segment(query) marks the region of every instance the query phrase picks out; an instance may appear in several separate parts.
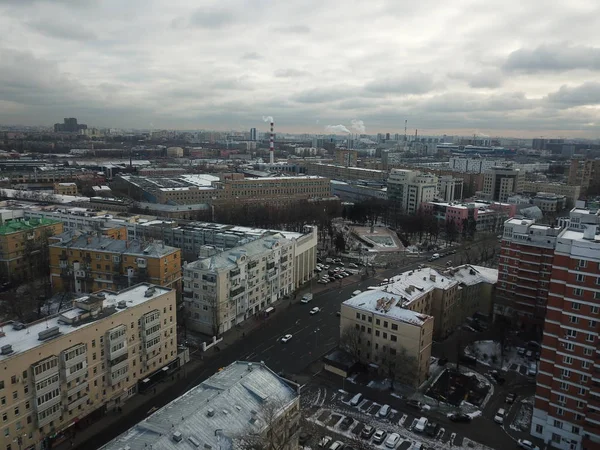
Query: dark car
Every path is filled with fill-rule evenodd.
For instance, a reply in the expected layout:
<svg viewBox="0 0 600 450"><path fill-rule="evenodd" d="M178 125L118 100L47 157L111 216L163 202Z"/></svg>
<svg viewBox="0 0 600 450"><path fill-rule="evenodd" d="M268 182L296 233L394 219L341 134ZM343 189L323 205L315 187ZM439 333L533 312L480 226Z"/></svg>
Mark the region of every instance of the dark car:
<svg viewBox="0 0 600 450"><path fill-rule="evenodd" d="M463 413L454 413L449 416L449 419L454 422L462 422L466 423L471 422L472 418L468 415Z"/></svg>
<svg viewBox="0 0 600 450"><path fill-rule="evenodd" d="M302 445L306 444L310 438L310 436L309 434L305 432L301 432L299 435L299 444Z"/></svg>
<svg viewBox="0 0 600 450"><path fill-rule="evenodd" d="M459 358L459 361L464 364L467 365L473 365L473 366L477 364L477 359L471 356L462 354Z"/></svg>
<svg viewBox="0 0 600 450"><path fill-rule="evenodd" d="M428 436L434 437L436 436L439 429L439 425L433 422L429 422L426 427L425 432Z"/></svg>
<svg viewBox="0 0 600 450"><path fill-rule="evenodd" d="M407 405L414 408L421 409L422 405L420 401L414 400L408 400L407 403Z"/></svg>
<svg viewBox="0 0 600 450"><path fill-rule="evenodd" d="M490 374L495 381L500 385L504 384L506 380L502 375L501 373L496 370L494 370L490 372Z"/></svg>
<svg viewBox="0 0 600 450"><path fill-rule="evenodd" d="M505 401L506 403L510 404L514 403L514 402L516 398L516 394L511 392L506 396Z"/></svg>
<svg viewBox="0 0 600 450"><path fill-rule="evenodd" d="M368 439L367 440L371 438L375 432L375 428L373 426L367 425L361 431L361 435L360 433L361 438L366 439Z"/></svg>
<svg viewBox="0 0 600 450"><path fill-rule="evenodd" d="M346 430L348 430L352 424L353 424L354 420L352 417L346 416L343 420L340 425L341 429Z"/></svg>
<svg viewBox="0 0 600 450"><path fill-rule="evenodd" d="M387 432L383 430L378 429L375 433L373 440L374 443L377 444L382 444L385 439L387 436Z"/></svg>

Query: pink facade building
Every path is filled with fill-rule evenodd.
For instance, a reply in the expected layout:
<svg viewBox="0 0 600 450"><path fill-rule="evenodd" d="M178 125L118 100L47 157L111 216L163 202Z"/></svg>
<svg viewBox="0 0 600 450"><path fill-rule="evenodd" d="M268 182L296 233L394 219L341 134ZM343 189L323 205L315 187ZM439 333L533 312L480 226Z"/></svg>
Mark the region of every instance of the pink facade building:
<svg viewBox="0 0 600 450"><path fill-rule="evenodd" d="M449 222L453 222L460 233L467 227L471 227L476 231L497 231L502 230L503 225L506 220L513 217L516 213L516 205L512 204L492 202L472 202L468 203L446 202L427 202L422 205L423 210L427 213L432 214L444 226Z"/></svg>

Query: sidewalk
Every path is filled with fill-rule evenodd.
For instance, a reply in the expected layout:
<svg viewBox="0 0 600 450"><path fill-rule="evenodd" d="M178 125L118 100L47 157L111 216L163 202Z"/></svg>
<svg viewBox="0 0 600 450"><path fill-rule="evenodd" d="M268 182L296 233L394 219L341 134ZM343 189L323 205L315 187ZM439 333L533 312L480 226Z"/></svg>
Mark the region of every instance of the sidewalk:
<svg viewBox="0 0 600 450"><path fill-rule="evenodd" d="M198 374L192 375L204 366L206 362L222 353L209 350L203 354L202 359L191 355L190 362L174 374L174 378L157 384L155 390L144 394L137 394L122 405L120 412L109 411L100 419L92 423L86 428L77 432L73 437L67 439L63 442L54 446L52 450L83 449L89 450L89 445L85 443L105 430L115 426L130 414L139 414L145 407L147 416L155 405L154 399L161 396L166 391L171 390L178 386L188 385ZM299 303L303 295L311 291L311 282L309 281L302 286L288 299L283 299L277 302L275 312L267 319L251 319L230 330L223 335L223 340L217 345L221 350L230 346L247 335L251 336L252 331L262 326L268 326L268 322L294 304ZM361 281L359 277L355 276L328 285L317 284L314 280L312 294L317 294L336 290ZM197 352L190 349L191 354Z"/></svg>

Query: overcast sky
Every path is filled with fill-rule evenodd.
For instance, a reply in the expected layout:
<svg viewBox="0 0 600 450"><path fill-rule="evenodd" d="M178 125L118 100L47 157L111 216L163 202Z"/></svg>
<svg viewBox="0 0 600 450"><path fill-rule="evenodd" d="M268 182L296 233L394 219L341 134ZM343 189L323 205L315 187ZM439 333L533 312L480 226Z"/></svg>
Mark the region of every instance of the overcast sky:
<svg viewBox="0 0 600 450"><path fill-rule="evenodd" d="M352 120L363 120L367 132L403 132L405 118L411 133L482 133L491 135L599 137L600 125L600 1L596 0L281 0L0 0L0 124L50 125L72 115L90 126L131 128L230 129L266 128L261 116L274 116L277 131L325 132L326 125L343 125L351 130Z"/></svg>

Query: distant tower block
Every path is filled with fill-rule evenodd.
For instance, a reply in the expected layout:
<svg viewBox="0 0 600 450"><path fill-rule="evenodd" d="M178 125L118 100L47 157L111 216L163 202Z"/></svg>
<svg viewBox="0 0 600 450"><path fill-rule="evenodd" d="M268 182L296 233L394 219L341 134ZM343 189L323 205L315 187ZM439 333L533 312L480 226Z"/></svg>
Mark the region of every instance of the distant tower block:
<svg viewBox="0 0 600 450"><path fill-rule="evenodd" d="M270 163L273 164L274 162L274 124L271 120L270 127Z"/></svg>

